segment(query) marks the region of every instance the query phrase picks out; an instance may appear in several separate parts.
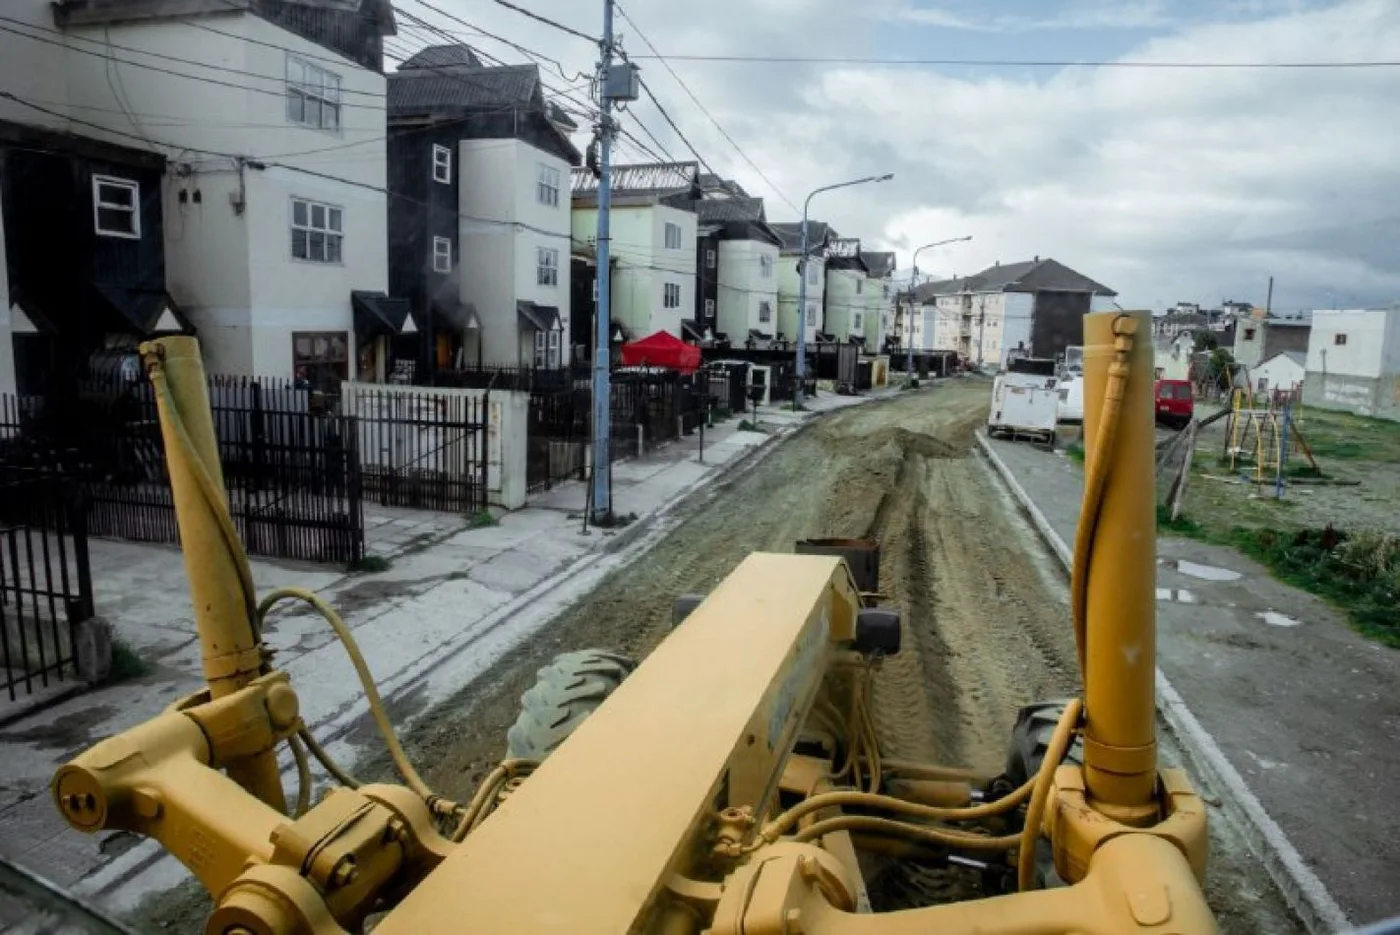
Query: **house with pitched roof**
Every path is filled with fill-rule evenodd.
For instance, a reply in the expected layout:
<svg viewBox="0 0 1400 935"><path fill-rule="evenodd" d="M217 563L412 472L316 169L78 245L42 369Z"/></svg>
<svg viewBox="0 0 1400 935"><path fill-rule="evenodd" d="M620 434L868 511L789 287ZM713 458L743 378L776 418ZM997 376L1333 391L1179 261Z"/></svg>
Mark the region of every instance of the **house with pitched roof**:
<svg viewBox="0 0 1400 935"><path fill-rule="evenodd" d="M402 63L388 83L391 283L395 294L409 298L418 334L419 365L432 368L486 365L558 367L569 363L571 314L571 169L582 161L569 136L577 127L544 93L537 64L489 66L464 44L428 47Z"/></svg>
<svg viewBox="0 0 1400 935"><path fill-rule="evenodd" d="M782 239L768 224L762 198L729 195L721 197L706 197L695 203L699 237L716 244L718 266L714 271L718 307L716 340L727 340L731 345L768 349L775 344L794 340L795 336L778 330L778 262Z"/></svg>
<svg viewBox="0 0 1400 935"><path fill-rule="evenodd" d="M699 168L696 162L661 162L613 166L612 171L610 238L611 293L610 316L613 345L663 331L688 341L699 341L704 329L695 319L697 275L696 214L694 206L699 195ZM572 242L575 255L596 258L598 179L590 168L579 168L572 173ZM593 343L592 335L579 332L578 337L590 349Z"/></svg>
<svg viewBox="0 0 1400 935"><path fill-rule="evenodd" d="M1083 344L1083 317L1088 313L1112 308L1115 291L1054 260L1036 256L1030 261L1007 264L996 263L976 275L920 285L915 292L920 311L914 319L914 347L926 350L955 350L972 364L1003 367L1011 355L1055 358L1067 347Z"/></svg>
<svg viewBox="0 0 1400 935"><path fill-rule="evenodd" d="M388 0L247 0L231 4L200 0L13 0L4 5L11 24L0 38L10 98L0 108L13 157L5 159L9 301L1 308L21 344L24 366L37 363L57 345L59 363L83 358L95 346L127 350L153 334L195 331L210 371L291 377L296 371L328 390L347 377L383 370L383 332L362 330L361 306L375 319L388 314L383 148L362 145L384 135L383 40L397 30ZM361 145L354 157L329 162L323 152ZM170 64L170 56L210 65Z"/></svg>

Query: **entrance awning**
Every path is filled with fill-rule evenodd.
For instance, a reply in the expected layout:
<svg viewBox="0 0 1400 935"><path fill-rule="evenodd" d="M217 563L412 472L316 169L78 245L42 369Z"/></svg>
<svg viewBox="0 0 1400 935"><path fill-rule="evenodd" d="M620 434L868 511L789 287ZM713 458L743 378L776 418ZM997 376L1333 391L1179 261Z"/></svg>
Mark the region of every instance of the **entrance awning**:
<svg viewBox="0 0 1400 935"><path fill-rule="evenodd" d="M384 336L393 336L403 332L405 323L409 318L410 302L405 299L394 299L380 292L352 291L351 295L354 326L358 340L363 341Z"/></svg>
<svg viewBox="0 0 1400 935"><path fill-rule="evenodd" d="M562 330L562 326L559 311L557 307L539 305L526 301L517 301L517 308L518 316L522 325L534 331L553 331Z"/></svg>
<svg viewBox="0 0 1400 935"><path fill-rule="evenodd" d="M617 322L613 322L611 328L611 339L612 343L621 343L632 339L632 332L630 328Z"/></svg>

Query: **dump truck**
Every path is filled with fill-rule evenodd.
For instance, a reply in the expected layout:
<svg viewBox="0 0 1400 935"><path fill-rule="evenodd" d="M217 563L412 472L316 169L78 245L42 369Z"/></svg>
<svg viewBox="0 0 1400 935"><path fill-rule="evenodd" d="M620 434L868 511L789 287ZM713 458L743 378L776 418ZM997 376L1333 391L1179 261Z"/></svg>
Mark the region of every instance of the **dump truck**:
<svg viewBox="0 0 1400 935"><path fill-rule="evenodd" d="M204 931L221 935L324 935L373 929L380 935L624 935L830 935L1210 933L1217 929L1203 895L1208 840L1205 807L1184 771L1159 765L1155 733L1154 571L1152 482L1153 468L1150 319L1144 314L1088 315L1087 436L1112 442L1090 456L1066 625L1075 633L1084 695L1029 703L1008 730L1006 766L992 776L955 765L891 758L875 728L872 682L882 664L900 651L905 622L879 595L879 547L863 540L804 540L790 553L752 553L707 595L677 595L672 631L645 660L631 660L604 647L565 654L541 670L504 742L507 754L466 801L453 801L428 788L401 745L353 635L332 607L311 590L281 587L259 596L227 509L196 341L164 338L142 349L156 393L207 686L136 727L101 741L60 768L51 784L54 804L72 827L88 833L121 829L154 838L189 869L215 900ZM335 632L356 667L373 718L403 783L360 783L337 763L302 719L293 679L275 666L261 635L267 611L288 600L306 605ZM987 881L980 898L874 913L866 877L874 860L981 868ZM330 792L311 802L311 759L334 781ZM295 767L297 794L288 797L276 755L285 749Z"/></svg>

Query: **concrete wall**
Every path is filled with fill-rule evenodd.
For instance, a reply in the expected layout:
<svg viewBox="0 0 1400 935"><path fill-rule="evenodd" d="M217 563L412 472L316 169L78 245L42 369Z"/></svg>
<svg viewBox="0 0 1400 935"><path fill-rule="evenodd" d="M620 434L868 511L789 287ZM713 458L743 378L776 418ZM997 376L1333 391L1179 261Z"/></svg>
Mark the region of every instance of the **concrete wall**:
<svg viewBox="0 0 1400 935"><path fill-rule="evenodd" d="M1352 377L1378 378L1384 373L1400 372L1400 308L1359 310L1320 310L1315 312L1307 353L1307 370Z"/></svg>
<svg viewBox="0 0 1400 935"><path fill-rule="evenodd" d="M1379 378L1364 378L1331 373L1314 372L1309 370L1303 384L1303 395L1305 404L1322 408L1345 410L1364 415L1400 421L1400 375L1392 374Z"/></svg>
<svg viewBox="0 0 1400 935"><path fill-rule="evenodd" d="M516 299L558 309L562 329L560 359L562 364L568 363L571 308L570 274L571 212L569 189L571 167L565 160L518 140L510 140L509 145L515 177L513 186L508 190L513 197L513 208L506 217L535 230L521 229L516 231L514 294L510 304L513 315ZM539 168L546 165L556 171L560 180L560 192L557 205L543 204L538 197ZM541 285L538 280L538 248L555 250L558 258L557 284ZM533 331L517 334L529 360L533 360ZM493 184L490 176L477 180L476 187ZM473 187L471 177L464 177L463 189ZM484 215L493 218L502 215Z"/></svg>
<svg viewBox="0 0 1400 935"><path fill-rule="evenodd" d="M489 393L486 453L488 498L492 504L511 509L523 507L526 502L527 474L527 438L529 393L498 391ZM460 432L454 437L431 425L431 418L425 418L421 425L406 425L396 434L366 424L361 428L360 449L362 463L368 466L383 463L402 464L412 460L417 452L433 450L449 464L455 459L461 470L467 470L483 456L472 437ZM479 400L488 393L482 390L377 385L348 381L342 385L342 408L347 415L369 414L378 402L390 396L406 400L410 417L415 404L430 410L434 400L460 398Z"/></svg>
<svg viewBox="0 0 1400 935"><path fill-rule="evenodd" d="M792 253L781 255L778 260L778 322L777 331L791 338L798 332L797 313L800 283L797 268L799 256ZM806 287L806 296L808 312L805 333L807 343L813 343L821 321L821 312L825 291L826 280L825 259L821 257L810 257L808 263L808 279Z"/></svg>
<svg viewBox="0 0 1400 935"><path fill-rule="evenodd" d="M610 317L640 338L661 330L681 338L680 320L696 318L696 217L694 213L662 205L616 207L611 215L612 301ZM571 220L573 242L580 246L596 244L597 210L593 208L573 209ZM665 245L665 226L668 222L681 227L681 248L668 250ZM677 307L665 308L665 287L668 283L680 285L680 303Z"/></svg>
<svg viewBox="0 0 1400 935"><path fill-rule="evenodd" d="M749 330L753 328L774 336L778 330L778 248L768 243L748 240L724 240L719 243L718 260L718 330L727 334L733 344L740 345L747 339ZM767 301L771 312L768 322L760 319L760 304ZM762 260L766 256L771 263L771 274L764 276Z"/></svg>
<svg viewBox="0 0 1400 935"><path fill-rule="evenodd" d="M62 39L51 34L55 27L50 3L45 0L7 0L3 4L3 16L22 23L16 31L11 23L3 23L7 30L0 31L0 61L4 62L4 89L24 100L35 102L62 115L68 114L66 69L69 55L51 43ZM52 117L6 99L0 99L0 119L59 130L70 129L63 117ZM37 39L21 37L20 30L41 38ZM91 112L84 112L84 119L92 119Z"/></svg>
<svg viewBox="0 0 1400 935"><path fill-rule="evenodd" d="M384 77L253 15L224 15L191 21L167 20L72 28L74 48L94 49L110 41L141 52L123 51L119 57L144 62L148 57L178 56L258 75L220 84L191 80L73 51L66 58L67 97L74 116L117 130L159 140L173 160L165 191L168 286L199 332L211 370L279 376L292 375L292 331L354 331L349 293L354 290L387 291L386 195L379 191L386 184ZM299 57L341 78L340 129L322 130L291 123L287 118L284 88L289 58ZM343 262L333 264L311 263L290 256L291 198L300 197L343 208ZM282 164L261 169L238 167L237 155L256 156ZM353 375L356 359L352 345L348 371ZM346 181L332 181L310 173L330 174ZM113 135L113 141L131 145L130 139ZM231 154L227 156L200 154L192 150ZM199 26L210 24L224 36Z"/></svg>

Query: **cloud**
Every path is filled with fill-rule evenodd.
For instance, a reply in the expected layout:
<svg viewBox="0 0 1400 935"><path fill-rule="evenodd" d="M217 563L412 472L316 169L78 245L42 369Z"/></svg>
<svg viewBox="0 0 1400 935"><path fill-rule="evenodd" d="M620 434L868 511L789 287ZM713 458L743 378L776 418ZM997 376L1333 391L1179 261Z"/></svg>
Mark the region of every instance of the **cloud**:
<svg viewBox="0 0 1400 935"><path fill-rule="evenodd" d="M675 62L675 69L757 165L797 206L818 185L888 171L896 172L895 182L830 192L813 201L813 215L874 246L897 249L906 268L912 246L971 233L975 241L927 252L919 263L927 272L967 274L991 263L1049 255L1118 290L1126 307L1238 298L1262 301L1267 278L1276 276L1275 304L1283 309L1323 303L1328 292L1353 296L1357 304L1395 301L1400 292L1400 175L1400 125L1391 119L1400 69L1278 70L886 68L781 64ZM857 17L843 0L719 0L693 9L657 0L629 0L624 6L663 52L731 55L906 56L909 25L896 25L907 0L872 0ZM1285 0L1250 15L1222 12L1219 20L1156 28L1122 56L1131 61L1354 61L1392 59L1400 41L1400 5L1388 0L1349 0L1299 9ZM798 215L750 169L655 60L641 60L648 83L713 167L766 198L770 220ZM467 10L465 0L438 0L467 19L562 59L572 69L588 69L593 53L586 44L502 11ZM687 152L648 103L637 102L622 122L645 121L678 158ZM539 0L531 8L592 32L575 2ZM1090 4L1066 3L1037 7L1046 21L1084 15ZM644 49L632 26L619 20L631 52ZM1054 57L1055 41L1047 39L1034 57ZM642 158L625 143L624 158Z"/></svg>
<svg viewBox="0 0 1400 935"><path fill-rule="evenodd" d="M1000 14L976 19L954 13L944 8L920 5L901 7L886 14L893 20L928 27L987 32L1020 33L1057 30L1142 29L1161 27L1174 22L1162 0L1088 0L1067 4L1046 14L1038 12L1033 15ZM1261 0L1246 0L1257 4Z"/></svg>

